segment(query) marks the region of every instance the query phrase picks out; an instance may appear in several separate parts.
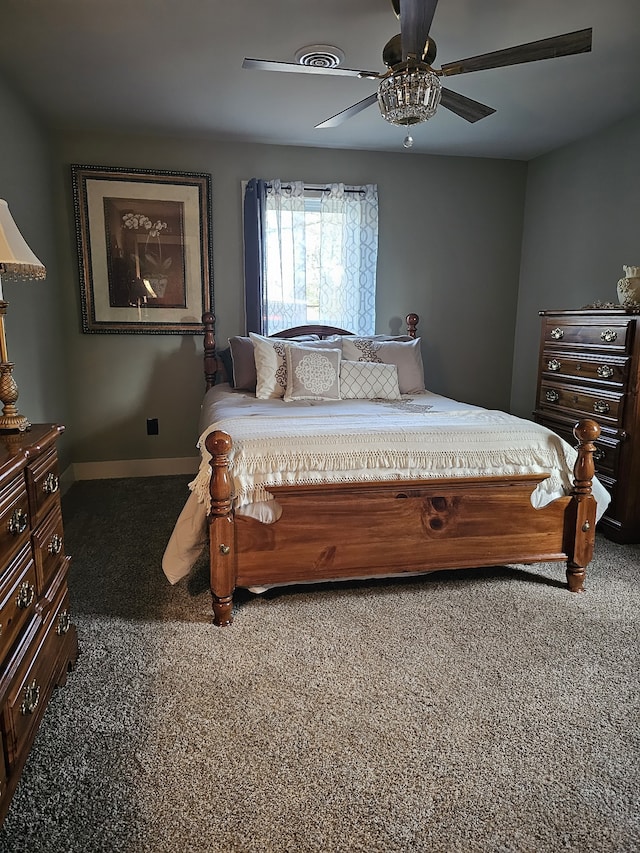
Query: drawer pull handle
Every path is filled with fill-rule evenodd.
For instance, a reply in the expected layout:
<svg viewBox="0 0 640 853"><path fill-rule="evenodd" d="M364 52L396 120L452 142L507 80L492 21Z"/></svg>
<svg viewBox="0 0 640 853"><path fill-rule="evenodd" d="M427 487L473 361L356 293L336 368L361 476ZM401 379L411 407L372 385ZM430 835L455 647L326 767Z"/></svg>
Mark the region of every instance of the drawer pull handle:
<svg viewBox="0 0 640 853"><path fill-rule="evenodd" d="M53 494L57 492L59 487L59 480L58 476L51 472L47 476L44 480L42 488L45 494L49 495Z"/></svg>
<svg viewBox="0 0 640 853"><path fill-rule="evenodd" d="M597 373L598 377L603 378L609 378L614 375L614 369L610 365L604 364L597 367Z"/></svg>
<svg viewBox="0 0 640 853"><path fill-rule="evenodd" d="M546 390L545 397L548 402L557 402L560 397L559 392L555 390Z"/></svg>
<svg viewBox="0 0 640 853"><path fill-rule="evenodd" d="M598 414L605 414L609 412L610 408L609 404L605 401L595 401L593 405L593 411Z"/></svg>
<svg viewBox="0 0 640 853"><path fill-rule="evenodd" d="M67 609L64 609L60 614L57 627L55 632L60 636L64 635L68 632L71 625L71 621L69 613Z"/></svg>
<svg viewBox="0 0 640 853"><path fill-rule="evenodd" d="M8 526L9 533L13 535L20 535L26 530L28 523L28 515L20 508L14 509L14 511L9 521Z"/></svg>
<svg viewBox="0 0 640 853"><path fill-rule="evenodd" d="M594 451L593 456L594 461L600 461L604 460L606 456L606 451L601 448L599 448Z"/></svg>
<svg viewBox="0 0 640 853"><path fill-rule="evenodd" d="M31 606L34 600L35 594L34 586L27 581L24 581L20 586L16 600L17 606L21 609L26 609Z"/></svg>
<svg viewBox="0 0 640 853"><path fill-rule="evenodd" d="M38 705L40 697L40 688L35 679L24 689L24 697L21 706L21 714L25 716L30 715L34 713Z"/></svg>
<svg viewBox="0 0 640 853"><path fill-rule="evenodd" d="M564 330L563 330L559 328L555 328L551 330L550 335L554 340L561 340L564 336Z"/></svg>
<svg viewBox="0 0 640 853"><path fill-rule="evenodd" d="M616 340L617 336L617 332L612 329L606 329L601 332L600 337L603 341L608 342L612 342Z"/></svg>
<svg viewBox="0 0 640 853"><path fill-rule="evenodd" d="M556 372L560 370L561 366L561 362L557 359L549 359L547 366L548 370Z"/></svg>
<svg viewBox="0 0 640 853"><path fill-rule="evenodd" d="M58 555L61 553L63 545L63 539L60 535L56 533L52 537L49 543L48 548L48 552L51 554Z"/></svg>

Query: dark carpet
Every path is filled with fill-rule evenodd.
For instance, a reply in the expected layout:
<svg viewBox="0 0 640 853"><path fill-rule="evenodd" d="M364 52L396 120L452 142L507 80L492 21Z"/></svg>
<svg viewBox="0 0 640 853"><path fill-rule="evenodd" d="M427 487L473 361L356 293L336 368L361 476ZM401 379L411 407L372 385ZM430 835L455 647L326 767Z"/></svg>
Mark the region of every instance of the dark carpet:
<svg viewBox="0 0 640 853"><path fill-rule="evenodd" d="M206 560L200 561L189 578L171 588L160 569L163 549L186 496L186 477L79 482L64 497L66 548L73 558L69 588L82 651L76 669L52 699L0 835L0 853L199 853L343 852L528 853L640 851L640 726L639 701L640 545L619 546L599 537L585 595L570 595L563 587L563 564L440 573L417 579L333 584L240 595L234 626L224 630L212 626Z"/></svg>

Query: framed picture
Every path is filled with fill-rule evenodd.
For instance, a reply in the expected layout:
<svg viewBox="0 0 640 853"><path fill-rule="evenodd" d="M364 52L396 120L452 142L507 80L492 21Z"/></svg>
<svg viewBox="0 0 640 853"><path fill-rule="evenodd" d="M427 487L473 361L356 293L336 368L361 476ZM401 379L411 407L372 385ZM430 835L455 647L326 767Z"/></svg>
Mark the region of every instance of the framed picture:
<svg viewBox="0 0 640 853"><path fill-rule="evenodd" d="M211 202L211 178L208 174L71 165L79 268L83 331L93 333L195 334L204 331L201 319L204 312L213 310Z"/></svg>

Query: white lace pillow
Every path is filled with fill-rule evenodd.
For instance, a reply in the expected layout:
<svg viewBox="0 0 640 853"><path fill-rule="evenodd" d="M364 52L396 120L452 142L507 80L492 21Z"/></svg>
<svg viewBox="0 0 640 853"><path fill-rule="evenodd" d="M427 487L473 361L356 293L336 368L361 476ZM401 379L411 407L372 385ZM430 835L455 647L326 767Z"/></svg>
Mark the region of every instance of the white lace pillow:
<svg viewBox="0 0 640 853"><path fill-rule="evenodd" d="M398 381L398 371L395 364L351 361L343 360L340 367L340 391L342 399L401 399Z"/></svg>
<svg viewBox="0 0 640 853"><path fill-rule="evenodd" d="M287 371L287 384L283 399L287 402L295 400L340 400L340 367L342 351L336 348L326 349L304 345L287 345L285 355Z"/></svg>
<svg viewBox="0 0 640 853"><path fill-rule="evenodd" d="M253 343L256 372L256 398L261 399L283 398L287 387L287 366L285 358L286 347L298 346L295 342L283 339L265 337L252 332L248 334ZM323 349L335 349L341 345L337 339L328 339L303 343L305 347Z"/></svg>
<svg viewBox="0 0 640 853"><path fill-rule="evenodd" d="M354 361L393 364L397 366L399 390L401 394L410 394L425 390L424 375L420 344L420 338L406 341L386 341L369 338L350 337L344 336L342 340L343 358L349 361Z"/></svg>

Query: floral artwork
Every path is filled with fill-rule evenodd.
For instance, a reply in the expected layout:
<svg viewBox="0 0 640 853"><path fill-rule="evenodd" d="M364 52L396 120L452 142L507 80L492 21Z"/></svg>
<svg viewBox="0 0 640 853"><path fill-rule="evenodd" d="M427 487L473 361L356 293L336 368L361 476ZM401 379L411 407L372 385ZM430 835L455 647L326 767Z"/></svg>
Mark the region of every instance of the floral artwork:
<svg viewBox="0 0 640 853"><path fill-rule="evenodd" d="M210 176L198 173L153 172L72 166L79 253L79 263L84 331L178 333L202 331L202 315L212 308L210 201Z"/></svg>
<svg viewBox="0 0 640 853"><path fill-rule="evenodd" d="M105 197L104 202L105 210L106 234L108 245L109 298L111 307L127 306L148 309L185 307L184 243L183 210L181 203L164 201L150 203L132 199Z"/></svg>

